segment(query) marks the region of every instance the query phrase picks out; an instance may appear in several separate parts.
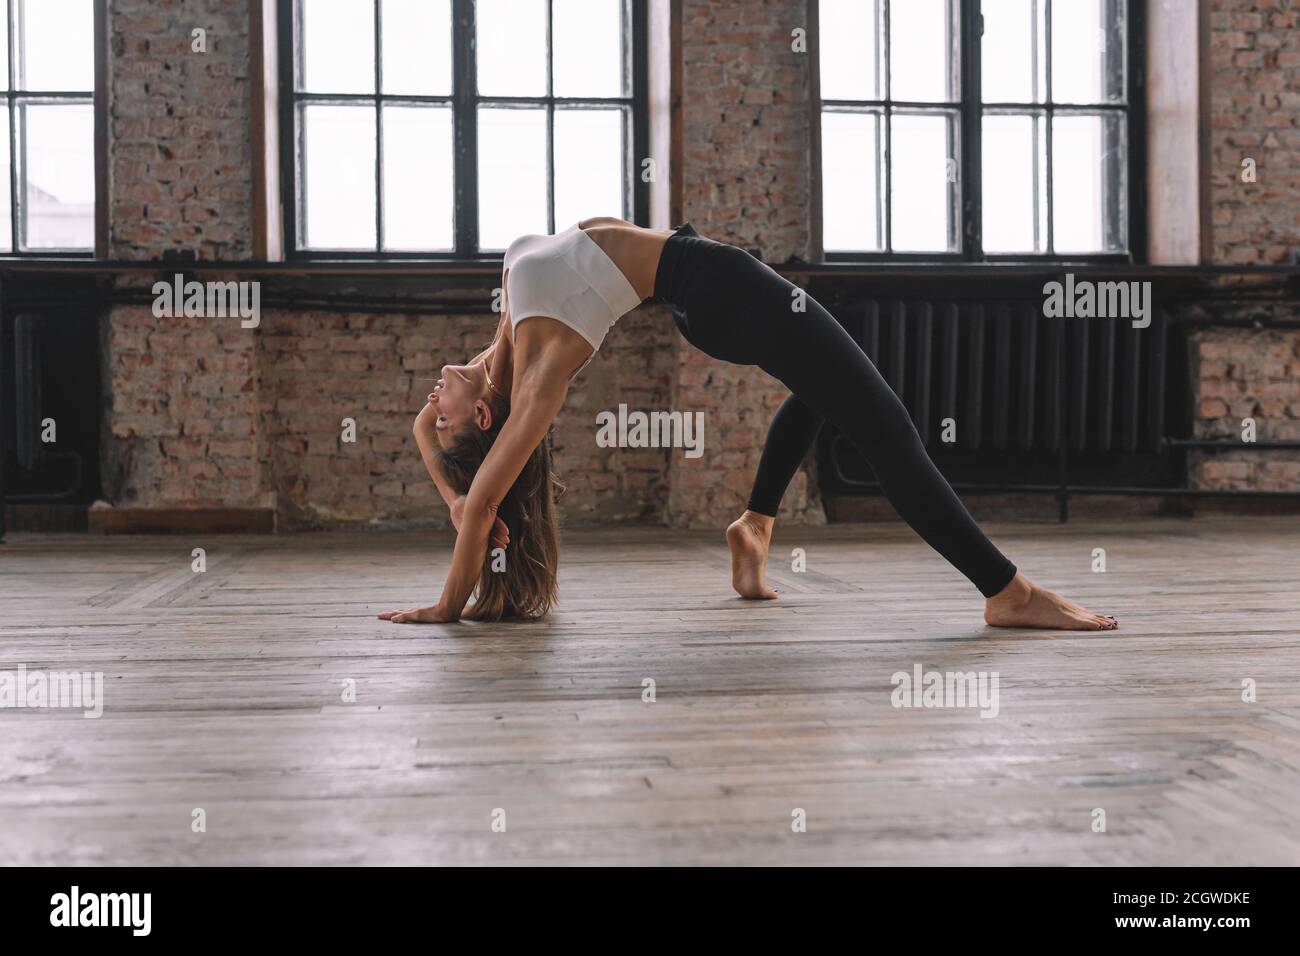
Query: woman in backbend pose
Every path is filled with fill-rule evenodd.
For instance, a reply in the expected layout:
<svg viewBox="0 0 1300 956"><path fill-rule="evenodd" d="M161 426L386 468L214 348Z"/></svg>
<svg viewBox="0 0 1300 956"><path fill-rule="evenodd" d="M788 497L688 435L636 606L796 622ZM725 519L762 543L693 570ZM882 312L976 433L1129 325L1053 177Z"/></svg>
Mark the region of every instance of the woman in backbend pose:
<svg viewBox="0 0 1300 956"><path fill-rule="evenodd" d="M446 366L414 428L421 454L458 530L451 569L437 604L378 615L398 623L542 616L554 602L558 556L548 433L565 399L569 380L589 362L614 322L646 300L669 303L678 328L690 343L715 359L761 368L791 389L771 423L747 508L727 530L734 588L743 598L776 598L763 577L772 528L782 496L825 419L834 422L864 455L901 518L982 592L989 625L1077 630L1110 630L1116 619L1090 611L1030 581L986 538L929 457L903 405L859 346L830 314L809 296L803 313L792 310L794 285L744 250L699 235L688 223L672 232L642 228L613 218L583 220L554 236L525 236L512 242L504 257L502 318L491 346L465 366ZM509 548L503 569L487 548ZM467 614L464 607L477 589L477 599Z"/></svg>

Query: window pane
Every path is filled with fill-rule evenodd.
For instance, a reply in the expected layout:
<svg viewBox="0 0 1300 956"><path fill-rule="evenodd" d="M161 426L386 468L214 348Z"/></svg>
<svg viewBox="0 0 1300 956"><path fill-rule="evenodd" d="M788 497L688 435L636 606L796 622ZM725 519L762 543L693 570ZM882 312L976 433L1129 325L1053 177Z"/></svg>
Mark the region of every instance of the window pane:
<svg viewBox="0 0 1300 956"><path fill-rule="evenodd" d="M880 198L880 113L823 112L822 117L823 244L826 251L879 251L882 247L882 216Z"/></svg>
<svg viewBox="0 0 1300 956"><path fill-rule="evenodd" d="M1097 103L1122 101L1124 94L1123 13L1108 24L1105 15L1106 8L1123 8L1116 0L1068 0L1068 2L1053 2L1051 9L1052 45L1052 98L1054 102L1075 103Z"/></svg>
<svg viewBox="0 0 1300 956"><path fill-rule="evenodd" d="M546 36L546 0L476 0L478 92L483 95L494 96L526 95L539 97L547 93Z"/></svg>
<svg viewBox="0 0 1300 956"><path fill-rule="evenodd" d="M1123 227L1127 217L1124 166L1123 118L1112 115L1058 116L1053 120L1053 211L1055 251L1065 253L1122 252L1128 242Z"/></svg>
<svg viewBox="0 0 1300 956"><path fill-rule="evenodd" d="M878 48L880 15L879 0L822 0L819 6L820 79L821 95L824 99L883 99L879 78L881 71Z"/></svg>
<svg viewBox="0 0 1300 956"><path fill-rule="evenodd" d="M625 214L624 206L623 111L618 109L557 110L555 114L554 139L555 174L554 194L556 229L562 229L580 220L596 216L611 216L622 218Z"/></svg>
<svg viewBox="0 0 1300 956"><path fill-rule="evenodd" d="M301 30L301 89L308 92L349 93L373 93L375 88L374 77L374 0L300 0L302 7Z"/></svg>
<svg viewBox="0 0 1300 956"><path fill-rule="evenodd" d="M906 252L919 251L951 251L957 175L956 150L950 146L950 135L956 117L945 115L896 114L891 117L891 201L890 218L893 250Z"/></svg>
<svg viewBox="0 0 1300 956"><path fill-rule="evenodd" d="M95 202L93 108L90 104L28 105L20 106L20 129L24 135L20 147L25 181L20 185L25 206L25 249L91 249L94 244L94 208Z"/></svg>
<svg viewBox="0 0 1300 956"><path fill-rule="evenodd" d="M12 224L11 175L9 160L9 118L8 109L0 110L0 142L6 145L0 148L0 175L4 179L0 184L0 252L12 252Z"/></svg>
<svg viewBox="0 0 1300 956"><path fill-rule="evenodd" d="M9 49L8 34L8 19L3 14L2 8L0 8L0 90L9 90L9 70L8 53Z"/></svg>
<svg viewBox="0 0 1300 956"><path fill-rule="evenodd" d="M991 254L1046 252L1046 170L1040 159L1045 145L1045 127L1043 118L1023 115L987 115L983 118L982 169L982 226L984 251Z"/></svg>
<svg viewBox="0 0 1300 956"><path fill-rule="evenodd" d="M337 106L309 105L302 108L303 149L302 166L303 222L301 232L305 246L318 249L372 250L376 247L375 166L376 155L375 111L372 106Z"/></svg>
<svg viewBox="0 0 1300 956"><path fill-rule="evenodd" d="M414 95L450 95L452 88L450 0L382 0L381 12L382 32L382 84L384 93Z"/></svg>
<svg viewBox="0 0 1300 956"><path fill-rule="evenodd" d="M384 249L401 251L450 250L454 244L452 118L450 109L443 107L409 107L387 106L383 109L384 229Z"/></svg>
<svg viewBox="0 0 1300 956"><path fill-rule="evenodd" d="M523 234L544 234L548 232L547 211L546 112L538 109L480 108L478 112L478 169L480 249L485 250L504 250L513 239Z"/></svg>
<svg viewBox="0 0 1300 956"><path fill-rule="evenodd" d="M558 96L619 97L624 95L623 76L621 1L617 0L553 0L553 71L554 93Z"/></svg>
<svg viewBox="0 0 1300 956"><path fill-rule="evenodd" d="M1046 65L1045 46L1045 0L982 0L983 31L981 45L982 100L988 103L1035 103L1044 101Z"/></svg>
<svg viewBox="0 0 1300 956"><path fill-rule="evenodd" d="M49 91L88 92L94 90L94 20L92 0L27 0L22 5L23 40L18 89Z"/></svg>
<svg viewBox="0 0 1300 956"><path fill-rule="evenodd" d="M954 20L951 10L951 0L906 0L889 4L890 30L890 99L905 101L956 101L957 56L953 36Z"/></svg>

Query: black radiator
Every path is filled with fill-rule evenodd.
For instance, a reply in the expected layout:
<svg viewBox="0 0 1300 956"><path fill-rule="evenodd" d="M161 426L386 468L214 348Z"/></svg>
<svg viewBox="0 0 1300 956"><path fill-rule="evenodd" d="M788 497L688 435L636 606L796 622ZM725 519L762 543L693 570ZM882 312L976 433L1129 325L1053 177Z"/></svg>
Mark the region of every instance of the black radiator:
<svg viewBox="0 0 1300 956"><path fill-rule="evenodd" d="M1050 493L1058 496L1064 521L1069 495L1095 490L1118 493L1177 492L1186 485L1186 454L1177 440L1189 437L1190 422L1185 333L1164 309L1153 308L1147 326L1135 328L1132 319L1045 317L1039 287L1021 287L1001 297L986 290L960 298L834 295L833 312L873 361L905 405L932 458L958 490L994 493ZM829 496L872 494L879 490L868 463L833 425L827 425L819 442L821 490Z"/></svg>
<svg viewBox="0 0 1300 956"><path fill-rule="evenodd" d="M1128 319L1044 318L1040 307L1024 303L984 304L895 300L884 304L874 300L864 303L857 314L839 316L905 404L928 448L954 446L969 451L984 449L1058 452L1063 446L1072 452L1162 451L1165 436L1168 319L1162 311L1154 314L1148 328L1134 328ZM946 418L956 421L956 442L943 442L940 425Z"/></svg>
<svg viewBox="0 0 1300 956"><path fill-rule="evenodd" d="M100 369L100 310L91 303L71 303L42 308L21 307L32 284L9 280L3 285L4 301L12 307L0 309L0 493L6 506L0 513L0 532L6 524L26 529L84 530L86 506L100 495L99 448L104 409ZM64 279L58 285L76 291L77 281Z"/></svg>

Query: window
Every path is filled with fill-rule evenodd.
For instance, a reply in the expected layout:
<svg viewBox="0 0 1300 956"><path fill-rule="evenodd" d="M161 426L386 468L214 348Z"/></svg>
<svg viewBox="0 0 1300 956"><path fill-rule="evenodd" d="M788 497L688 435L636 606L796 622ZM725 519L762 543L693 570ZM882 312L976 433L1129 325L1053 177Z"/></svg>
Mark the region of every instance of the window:
<svg viewBox="0 0 1300 956"><path fill-rule="evenodd" d="M828 256L917 255L929 258L1128 257L1132 244L1135 141L1129 61L1136 41L1125 0L820 0L818 13L823 247Z"/></svg>
<svg viewBox="0 0 1300 956"><path fill-rule="evenodd" d="M0 0L5 17L0 27L0 75L5 85L5 108L0 118L0 153L5 163L3 181L0 185L0 254L93 252L95 236L95 146L93 100L95 61L93 0Z"/></svg>
<svg viewBox="0 0 1300 956"><path fill-rule="evenodd" d="M472 257L499 254L518 234L555 232L580 219L600 215L642 219L647 196L636 157L644 155L642 0L284 0L282 35L293 39L286 56L289 122L284 123L286 141L286 232L294 252L301 255Z"/></svg>

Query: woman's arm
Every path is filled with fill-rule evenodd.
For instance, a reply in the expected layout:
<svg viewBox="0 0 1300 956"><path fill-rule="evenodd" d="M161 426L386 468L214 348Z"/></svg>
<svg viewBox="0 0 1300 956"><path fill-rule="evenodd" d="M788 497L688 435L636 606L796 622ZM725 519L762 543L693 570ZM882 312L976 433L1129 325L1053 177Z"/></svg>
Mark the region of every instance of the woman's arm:
<svg viewBox="0 0 1300 956"><path fill-rule="evenodd" d="M413 427L413 431L424 465L449 510L451 521L459 533L466 496L457 494L447 481L438 464L436 452L438 440L435 434L437 411L430 403L418 415ZM498 519L494 522L491 537L491 546L504 548L509 546L509 532L505 522Z"/></svg>
<svg viewBox="0 0 1300 956"><path fill-rule="evenodd" d="M426 404L417 417L412 430L424 464L441 497L450 509L458 496L450 486L438 467L435 450L439 446L436 434L436 422L438 414L436 407L431 404Z"/></svg>
<svg viewBox="0 0 1300 956"><path fill-rule="evenodd" d="M382 618L398 623L419 622L449 622L458 620L479 578L490 531L497 516L497 509L532 454L544 438L564 402L567 391L567 376L562 373L550 374L540 363L530 368L515 385L512 401L513 411L478 471L466 498L450 571L438 603L430 607L380 614Z"/></svg>

